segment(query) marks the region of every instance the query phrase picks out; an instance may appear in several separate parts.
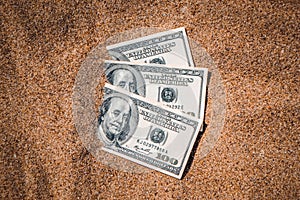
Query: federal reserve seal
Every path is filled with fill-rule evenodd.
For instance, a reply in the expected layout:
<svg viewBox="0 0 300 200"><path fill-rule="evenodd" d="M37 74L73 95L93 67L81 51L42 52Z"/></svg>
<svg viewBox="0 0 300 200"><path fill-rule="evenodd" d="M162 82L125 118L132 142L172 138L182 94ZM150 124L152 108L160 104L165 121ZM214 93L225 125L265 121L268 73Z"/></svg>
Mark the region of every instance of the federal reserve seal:
<svg viewBox="0 0 300 200"><path fill-rule="evenodd" d="M169 88L164 88L161 93L161 99L165 102L169 103L175 101L173 100L177 99L177 95L175 90L172 88L167 87Z"/></svg>
<svg viewBox="0 0 300 200"><path fill-rule="evenodd" d="M166 136L165 132L162 130L158 128L156 128L152 130L150 134L150 138L152 142L157 143L161 143L165 140Z"/></svg>
<svg viewBox="0 0 300 200"><path fill-rule="evenodd" d="M165 59L162 57L158 57L153 59L152 60L151 58L150 63L161 64L166 64Z"/></svg>

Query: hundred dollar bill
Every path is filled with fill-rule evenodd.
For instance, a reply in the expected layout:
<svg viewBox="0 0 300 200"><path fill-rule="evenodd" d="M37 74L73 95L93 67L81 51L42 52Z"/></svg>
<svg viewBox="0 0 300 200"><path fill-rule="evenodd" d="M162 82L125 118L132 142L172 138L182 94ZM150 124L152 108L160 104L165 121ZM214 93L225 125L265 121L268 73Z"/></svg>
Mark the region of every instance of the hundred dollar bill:
<svg viewBox="0 0 300 200"><path fill-rule="evenodd" d="M160 102L173 109L181 110L185 113L196 117L202 120L204 119L204 114L205 106L208 69L206 68L201 68L179 67L164 66L157 64L141 64L129 62L113 61L105 61L104 68L107 80L110 83L150 99Z"/></svg>
<svg viewBox="0 0 300 200"><path fill-rule="evenodd" d="M183 27L155 34L116 44L108 46L107 47L108 52L114 60L125 61L129 61L143 63L153 63L164 64L174 66L181 66L194 67L194 64L186 32Z"/></svg>
<svg viewBox="0 0 300 200"><path fill-rule="evenodd" d="M157 170L161 172L180 179L183 173L201 125L198 119L180 112L177 112L157 102L151 101L143 97L127 91L121 88L106 83L104 90L104 99L102 104L99 109L97 137L102 141L103 145L102 149L108 152L122 157L147 167Z"/></svg>

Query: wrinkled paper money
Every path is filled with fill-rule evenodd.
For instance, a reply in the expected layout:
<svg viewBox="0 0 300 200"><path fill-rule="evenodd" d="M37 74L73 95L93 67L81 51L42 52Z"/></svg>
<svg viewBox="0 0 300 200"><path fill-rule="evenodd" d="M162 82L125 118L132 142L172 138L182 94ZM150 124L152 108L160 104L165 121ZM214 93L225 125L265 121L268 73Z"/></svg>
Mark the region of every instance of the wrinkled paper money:
<svg viewBox="0 0 300 200"><path fill-rule="evenodd" d="M179 66L194 67L194 64L185 28L184 27L175 29L150 35L132 40L108 46L107 47L108 52L112 57L113 59L121 61L127 61L143 63L153 63L169 65L174 66Z"/></svg>
<svg viewBox="0 0 300 200"><path fill-rule="evenodd" d="M173 109L181 110L185 113L199 118L201 123L203 122L204 116L206 94L207 78L208 72L207 68L174 67L168 66L164 66L157 64L141 64L129 62L111 61L105 61L104 68L107 80L112 84L123 88L129 91L145 97L162 103Z"/></svg>
<svg viewBox="0 0 300 200"><path fill-rule="evenodd" d="M127 91L119 87L106 83L104 90L104 99L102 104L99 109L98 128L97 135L104 145L103 150L122 157L137 163L177 178L181 178L201 125L199 119L171 109L157 102L150 101L143 97Z"/></svg>

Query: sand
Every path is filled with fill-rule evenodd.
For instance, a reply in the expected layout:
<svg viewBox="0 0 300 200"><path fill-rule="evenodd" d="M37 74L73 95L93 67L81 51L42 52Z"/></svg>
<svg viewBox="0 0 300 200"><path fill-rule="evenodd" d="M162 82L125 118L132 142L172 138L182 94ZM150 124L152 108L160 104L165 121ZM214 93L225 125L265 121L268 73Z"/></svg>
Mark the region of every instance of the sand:
<svg viewBox="0 0 300 200"><path fill-rule="evenodd" d="M0 3L1 25L0 117L1 121L0 160L0 199L247 199L300 199L299 131L299 109L299 2L290 0L282 1L210 1L134 1L89 1L88 3L67 1L53 3L46 1L9 1ZM125 171L98 160L89 152L81 140L75 125L72 109L72 95L77 74L83 62L94 48L116 34L138 28L152 28L167 29L185 27L189 38L201 45L212 58L219 72L226 96L226 112L224 126L212 150L204 157L200 157L201 141L200 137L185 175L179 180L152 170L139 173L134 170Z"/></svg>

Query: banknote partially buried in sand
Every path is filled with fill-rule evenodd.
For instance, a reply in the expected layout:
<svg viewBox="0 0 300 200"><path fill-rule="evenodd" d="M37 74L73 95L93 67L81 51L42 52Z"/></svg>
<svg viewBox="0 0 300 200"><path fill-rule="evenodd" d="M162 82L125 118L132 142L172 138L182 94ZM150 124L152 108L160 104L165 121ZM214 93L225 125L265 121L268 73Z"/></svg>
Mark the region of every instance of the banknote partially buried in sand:
<svg viewBox="0 0 300 200"><path fill-rule="evenodd" d="M150 101L143 97L127 91L119 87L107 83L104 88L104 100L99 109L98 127L97 136L103 143L103 150L122 157L147 167L157 170L161 172L180 179L183 173L195 141L201 126L199 119L172 109L158 102Z"/></svg>
<svg viewBox="0 0 300 200"><path fill-rule="evenodd" d="M125 61L137 62L142 63L153 63L169 65L174 66L179 66L194 67L194 63L191 52L185 28L181 27L181 28L174 29L162 32L131 40L107 46L108 53L111 55L114 60Z"/></svg>

